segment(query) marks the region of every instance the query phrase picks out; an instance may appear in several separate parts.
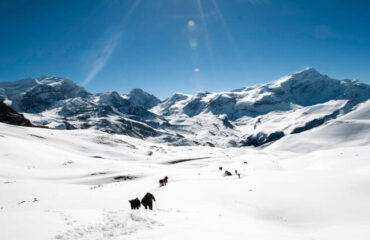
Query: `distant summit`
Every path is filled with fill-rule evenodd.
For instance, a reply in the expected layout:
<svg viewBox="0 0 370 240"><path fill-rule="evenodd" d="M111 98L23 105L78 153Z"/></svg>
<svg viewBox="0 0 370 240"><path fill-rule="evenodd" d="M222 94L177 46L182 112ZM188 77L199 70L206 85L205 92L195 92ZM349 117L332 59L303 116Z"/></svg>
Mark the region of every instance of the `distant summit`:
<svg viewBox="0 0 370 240"><path fill-rule="evenodd" d="M0 82L0 87L2 95L1 98L12 100L12 107L16 110L22 112L35 113L44 111L51 107L60 100L78 97L85 97L89 95L89 93L69 79L49 76L46 75L35 79L26 79L13 82Z"/></svg>
<svg viewBox="0 0 370 240"><path fill-rule="evenodd" d="M131 101L134 104L138 106L142 107L146 109L149 109L155 106L161 102L158 98L153 95L146 92L139 88L133 88L128 95L128 97Z"/></svg>

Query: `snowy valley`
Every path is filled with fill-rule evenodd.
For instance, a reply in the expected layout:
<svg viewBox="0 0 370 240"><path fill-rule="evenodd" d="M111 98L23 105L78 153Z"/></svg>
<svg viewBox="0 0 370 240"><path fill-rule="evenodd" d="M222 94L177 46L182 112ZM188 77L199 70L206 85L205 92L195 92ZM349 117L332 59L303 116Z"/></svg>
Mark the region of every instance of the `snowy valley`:
<svg viewBox="0 0 370 240"><path fill-rule="evenodd" d="M194 95L177 93L163 101L137 88L124 95L115 92L91 94L68 79L45 76L38 79L28 79L12 82L0 82L0 99L30 120L32 124L46 128L0 124L0 239L9 240L35 239L39 240L112 239L280 239L288 240L307 239L370 239L370 207L370 86L355 80L335 80L310 68L269 83L220 93L200 92ZM157 199L154 210L131 210L128 200L143 196L147 192L153 193ZM168 185L159 188L158 179L169 176ZM230 171L233 176L224 176L224 170ZM21 116L11 112L19 121ZM240 174L240 179L235 173L236 169Z"/></svg>

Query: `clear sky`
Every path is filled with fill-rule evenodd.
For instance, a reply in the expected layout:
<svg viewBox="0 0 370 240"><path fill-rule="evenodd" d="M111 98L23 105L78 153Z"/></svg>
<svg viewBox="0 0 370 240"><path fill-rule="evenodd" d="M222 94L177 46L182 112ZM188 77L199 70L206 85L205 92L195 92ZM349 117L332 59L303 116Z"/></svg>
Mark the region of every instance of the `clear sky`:
<svg viewBox="0 0 370 240"><path fill-rule="evenodd" d="M0 81L11 81L29 77L37 77L47 74L70 78L91 92L117 91L125 94L135 87L139 87L161 98L165 98L175 92L194 93L201 90L215 91L230 90L259 83L265 83L309 66L337 79L354 78L370 84L370 0L150 0L0 0Z"/></svg>

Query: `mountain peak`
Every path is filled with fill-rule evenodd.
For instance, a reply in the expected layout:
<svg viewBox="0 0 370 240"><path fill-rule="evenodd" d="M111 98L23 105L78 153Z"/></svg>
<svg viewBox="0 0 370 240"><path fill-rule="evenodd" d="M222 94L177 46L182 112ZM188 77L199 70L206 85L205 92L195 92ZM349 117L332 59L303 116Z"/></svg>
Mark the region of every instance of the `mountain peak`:
<svg viewBox="0 0 370 240"><path fill-rule="evenodd" d="M133 103L137 106L140 106L146 109L152 108L153 107L161 102L158 98L151 94L150 94L139 88L133 88L128 95L128 97L132 103Z"/></svg>
<svg viewBox="0 0 370 240"><path fill-rule="evenodd" d="M176 92L173 94L168 98L167 97L167 101L169 99L179 100L180 99L185 99L191 96L192 95L185 94L180 92Z"/></svg>
<svg viewBox="0 0 370 240"><path fill-rule="evenodd" d="M140 88L134 88L130 91L129 95L144 94L150 94L146 92Z"/></svg>
<svg viewBox="0 0 370 240"><path fill-rule="evenodd" d="M268 85L277 87L293 83L302 82L311 82L319 80L330 78L326 75L324 75L317 71L314 67L308 67L304 69L304 70L287 75L277 80L270 83L268 83Z"/></svg>
<svg viewBox="0 0 370 240"><path fill-rule="evenodd" d="M37 82L47 84L55 82L60 82L64 80L68 80L68 79L55 76L51 75L44 75L35 79ZM70 79L69 81L71 81Z"/></svg>
<svg viewBox="0 0 370 240"><path fill-rule="evenodd" d="M297 72L293 74L290 75L293 76L305 76L309 77L316 76L326 76L322 74L314 68L312 67L308 67L303 70L298 72Z"/></svg>

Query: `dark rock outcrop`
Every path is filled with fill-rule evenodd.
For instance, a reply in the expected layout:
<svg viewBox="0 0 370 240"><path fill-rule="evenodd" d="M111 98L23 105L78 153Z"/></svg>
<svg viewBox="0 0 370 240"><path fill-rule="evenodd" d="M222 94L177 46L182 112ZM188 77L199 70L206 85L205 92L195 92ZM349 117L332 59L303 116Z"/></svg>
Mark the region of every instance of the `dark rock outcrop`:
<svg viewBox="0 0 370 240"><path fill-rule="evenodd" d="M245 140L241 141L241 146L252 146L257 147L270 142L276 141L285 136L285 135L282 131L278 131L268 134L267 134L263 132L259 132L259 133L255 135L251 135Z"/></svg>
<svg viewBox="0 0 370 240"><path fill-rule="evenodd" d="M1 122L13 125L24 126L32 127L33 126L30 121L23 116L23 114L21 114L15 111L10 107L5 104L6 103L0 102L0 122Z"/></svg>

